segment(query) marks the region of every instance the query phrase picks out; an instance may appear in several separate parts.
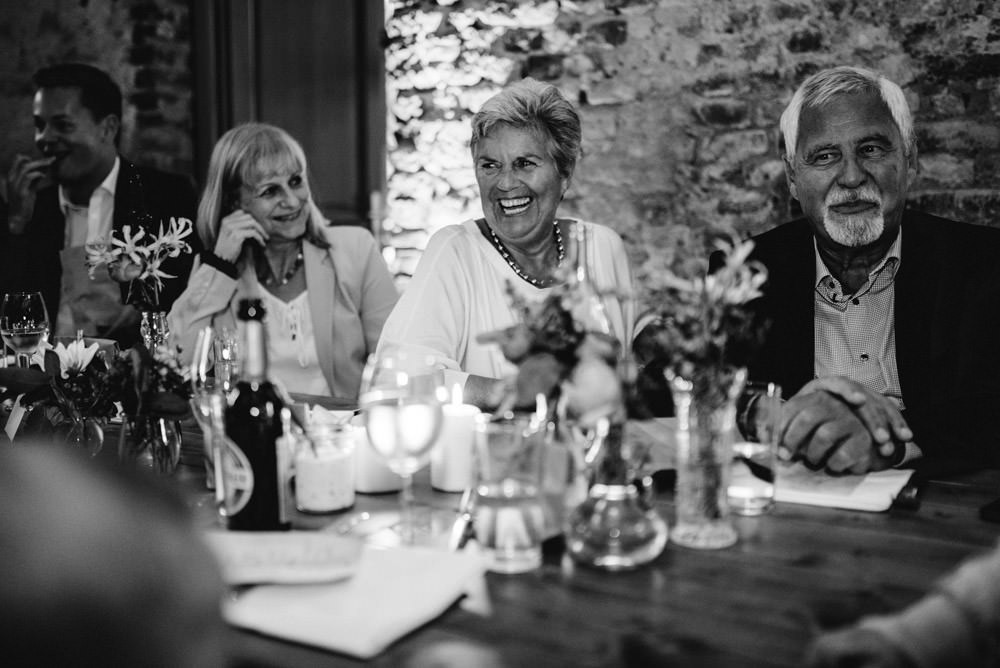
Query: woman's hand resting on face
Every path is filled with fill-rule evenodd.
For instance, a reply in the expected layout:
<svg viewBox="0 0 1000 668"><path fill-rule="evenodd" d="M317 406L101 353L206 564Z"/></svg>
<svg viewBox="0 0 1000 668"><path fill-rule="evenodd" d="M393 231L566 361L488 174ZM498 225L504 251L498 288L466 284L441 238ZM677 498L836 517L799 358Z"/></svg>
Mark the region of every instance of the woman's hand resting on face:
<svg viewBox="0 0 1000 668"><path fill-rule="evenodd" d="M238 209L223 218L221 222L215 246L213 251L216 256L225 261L234 263L239 259L244 243L248 240L253 240L264 247L269 237L263 226L248 213L242 210Z"/></svg>

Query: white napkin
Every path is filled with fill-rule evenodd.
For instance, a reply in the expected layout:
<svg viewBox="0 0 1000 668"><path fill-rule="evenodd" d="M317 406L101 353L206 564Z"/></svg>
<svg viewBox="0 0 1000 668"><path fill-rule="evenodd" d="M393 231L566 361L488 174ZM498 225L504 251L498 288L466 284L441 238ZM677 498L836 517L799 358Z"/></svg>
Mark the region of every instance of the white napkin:
<svg viewBox="0 0 1000 668"><path fill-rule="evenodd" d="M890 469L863 475L832 476L825 473L811 471L800 463L793 464L781 463L778 468L775 489L775 500L781 502L823 506L845 509L878 512L888 510L896 496L909 480L913 470Z"/></svg>
<svg viewBox="0 0 1000 668"><path fill-rule="evenodd" d="M24 395L20 393L17 397L11 410L5 425L5 431L10 441L13 442L18 428L27 411L21 404L21 399Z"/></svg>
<svg viewBox="0 0 1000 668"><path fill-rule="evenodd" d="M317 422L322 424L337 425L347 425L355 411L345 410L329 410L317 404L308 408L307 417L307 422Z"/></svg>
<svg viewBox="0 0 1000 668"><path fill-rule="evenodd" d="M231 585L274 583L308 583L331 582L352 576L357 569L363 543L359 538L309 531L271 532L249 532L209 530L203 536L219 562L225 581Z"/></svg>
<svg viewBox="0 0 1000 668"><path fill-rule="evenodd" d="M256 587L227 602L223 613L229 623L266 634L366 659L377 655L396 640L438 616L467 591L482 591L485 563L481 556L473 552L449 552L419 547L381 548L365 546L355 577L337 583L301 585L271 585Z"/></svg>

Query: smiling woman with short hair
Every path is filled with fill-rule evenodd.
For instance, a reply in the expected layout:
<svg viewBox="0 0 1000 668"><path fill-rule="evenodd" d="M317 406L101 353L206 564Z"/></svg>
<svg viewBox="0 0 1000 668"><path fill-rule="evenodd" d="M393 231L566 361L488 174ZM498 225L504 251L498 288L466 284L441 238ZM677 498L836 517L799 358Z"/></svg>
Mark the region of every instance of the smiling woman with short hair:
<svg viewBox="0 0 1000 668"><path fill-rule="evenodd" d="M504 377L515 371L496 344L477 342L477 336L515 325L518 316L510 301L506 285L530 302L544 298L556 281L555 270L571 261L567 254L575 220L557 217L557 208L569 187L582 148L579 114L554 86L527 79L513 84L488 100L473 118L471 148L484 217L443 228L432 236L412 279L386 324L379 346L402 347L431 355L448 370L449 383L464 383L464 400L488 407ZM596 286L618 294L630 294L631 278L622 240L612 229L582 221L590 240L586 265ZM609 296L603 299L612 334L625 343L632 319L631 306Z"/></svg>

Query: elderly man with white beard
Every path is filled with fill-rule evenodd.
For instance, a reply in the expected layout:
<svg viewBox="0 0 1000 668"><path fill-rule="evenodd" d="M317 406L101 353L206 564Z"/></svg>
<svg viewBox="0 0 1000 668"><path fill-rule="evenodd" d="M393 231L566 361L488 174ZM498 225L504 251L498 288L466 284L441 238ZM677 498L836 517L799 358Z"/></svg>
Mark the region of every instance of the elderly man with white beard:
<svg viewBox="0 0 1000 668"><path fill-rule="evenodd" d="M1000 230L938 218L906 207L906 197L919 168L911 113L901 87L872 71L841 66L813 74L797 90L781 117L787 182L805 217L756 236L755 257L767 266L770 278L756 311L769 325L763 346L750 367L750 379L781 383L786 398L781 425L782 448L790 457L833 474L866 472L897 466L920 466L941 473L1000 464L1000 421L995 418L1000 402Z"/></svg>

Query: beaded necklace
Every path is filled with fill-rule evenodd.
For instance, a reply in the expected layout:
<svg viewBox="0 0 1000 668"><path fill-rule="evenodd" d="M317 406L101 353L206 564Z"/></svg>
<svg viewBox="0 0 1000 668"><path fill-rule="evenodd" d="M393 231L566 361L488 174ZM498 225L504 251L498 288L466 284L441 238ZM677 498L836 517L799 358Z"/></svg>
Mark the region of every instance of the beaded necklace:
<svg viewBox="0 0 1000 668"><path fill-rule="evenodd" d="M301 246L292 265L279 281L272 271L271 276L266 280L265 285L279 285L284 286L289 282L303 265L304 257Z"/></svg>
<svg viewBox="0 0 1000 668"><path fill-rule="evenodd" d="M551 277L543 281L529 275L521 268L503 243L496 234L491 226L488 223L486 226L489 231L491 241L500 254L517 276L534 286L540 288L544 288L549 286L555 281ZM565 250L558 222L553 223L555 241L557 249L557 268L562 266L562 263L565 257Z"/></svg>

